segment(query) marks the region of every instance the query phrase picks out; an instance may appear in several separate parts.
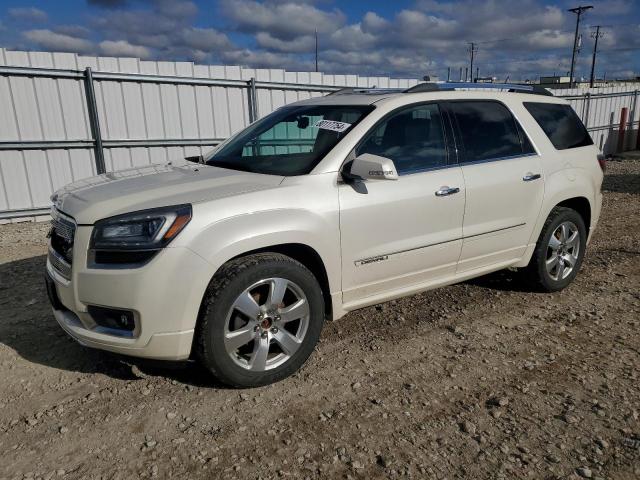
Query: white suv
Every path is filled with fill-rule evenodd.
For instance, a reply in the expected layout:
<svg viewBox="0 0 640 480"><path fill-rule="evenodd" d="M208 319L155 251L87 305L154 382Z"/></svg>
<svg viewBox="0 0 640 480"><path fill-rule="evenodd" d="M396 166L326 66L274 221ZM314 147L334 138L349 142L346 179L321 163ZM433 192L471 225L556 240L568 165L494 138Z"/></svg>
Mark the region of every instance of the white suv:
<svg viewBox="0 0 640 480"><path fill-rule="evenodd" d="M563 289L576 277L600 213L604 163L586 130L568 104L535 87L507 85L422 84L408 90L349 90L288 105L254 123L188 166L152 166L106 174L70 185L55 194L46 279L55 315L62 328L83 345L128 355L159 359L199 359L221 382L240 387L263 385L291 375L306 361L317 343L325 319L337 319L355 309L511 267L523 268L538 287L550 292Z"/></svg>

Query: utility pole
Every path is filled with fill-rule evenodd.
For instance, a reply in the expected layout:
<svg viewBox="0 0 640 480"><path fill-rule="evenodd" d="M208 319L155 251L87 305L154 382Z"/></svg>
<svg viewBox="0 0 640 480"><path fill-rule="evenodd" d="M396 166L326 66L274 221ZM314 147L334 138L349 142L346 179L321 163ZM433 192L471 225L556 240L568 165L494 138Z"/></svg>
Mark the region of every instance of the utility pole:
<svg viewBox="0 0 640 480"><path fill-rule="evenodd" d="M587 11L594 8L589 5L587 6L580 6L567 10L577 15L576 21L576 25L574 37L574 43L572 53L572 57L570 73L570 86L573 86L574 80L575 63L578 45L578 40L580 19L582 14Z"/></svg>
<svg viewBox="0 0 640 480"><path fill-rule="evenodd" d="M603 36L600 32L601 25L596 25L596 31L592 32L591 36L595 38L592 60L590 79L590 87L594 87L596 57L597 53L598 39Z"/></svg>
<svg viewBox="0 0 640 480"><path fill-rule="evenodd" d="M318 72L318 32L316 27L315 32L315 72Z"/></svg>
<svg viewBox="0 0 640 480"><path fill-rule="evenodd" d="M473 42L467 42L469 43L470 61L470 67L469 71L471 76L471 80L473 83L473 71L474 55L477 51L477 45Z"/></svg>

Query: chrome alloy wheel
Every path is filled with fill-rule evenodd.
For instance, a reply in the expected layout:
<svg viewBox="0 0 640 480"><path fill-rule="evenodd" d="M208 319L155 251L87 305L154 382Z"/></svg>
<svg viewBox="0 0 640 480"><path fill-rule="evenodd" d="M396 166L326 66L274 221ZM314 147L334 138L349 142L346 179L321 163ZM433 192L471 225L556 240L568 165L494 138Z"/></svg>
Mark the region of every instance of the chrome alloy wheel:
<svg viewBox="0 0 640 480"><path fill-rule="evenodd" d="M578 228L572 221L566 221L557 226L551 236L547 247L546 264L547 272L552 279L556 281L562 280L569 276L574 269L577 262L580 250L580 236Z"/></svg>
<svg viewBox="0 0 640 480"><path fill-rule="evenodd" d="M302 289L292 281L282 278L267 278L253 284L237 297L226 317L224 333L224 343L227 353L236 364L250 371L261 372L275 368L287 362L301 346L309 326L310 314L308 301Z"/></svg>

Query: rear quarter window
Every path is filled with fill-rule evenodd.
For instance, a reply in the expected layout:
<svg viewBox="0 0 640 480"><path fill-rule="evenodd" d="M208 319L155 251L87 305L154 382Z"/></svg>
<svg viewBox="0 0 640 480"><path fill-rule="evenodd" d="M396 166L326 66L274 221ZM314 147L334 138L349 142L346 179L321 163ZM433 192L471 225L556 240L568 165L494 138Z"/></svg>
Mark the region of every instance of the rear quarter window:
<svg viewBox="0 0 640 480"><path fill-rule="evenodd" d="M592 145L594 144L588 132L575 112L569 105L531 102L523 102L524 106L540 126L557 150L562 150Z"/></svg>

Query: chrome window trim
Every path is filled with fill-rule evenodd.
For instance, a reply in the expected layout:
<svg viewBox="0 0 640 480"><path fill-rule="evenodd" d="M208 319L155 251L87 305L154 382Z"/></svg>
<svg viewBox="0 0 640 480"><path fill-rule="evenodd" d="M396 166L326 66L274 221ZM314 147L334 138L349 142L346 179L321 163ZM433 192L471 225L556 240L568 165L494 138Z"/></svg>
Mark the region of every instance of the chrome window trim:
<svg viewBox="0 0 640 480"><path fill-rule="evenodd" d="M408 176L417 174L430 172L440 170L448 169L462 166L458 164L449 164L440 166L432 167L417 169L408 170L402 173L398 173L399 177Z"/></svg>
<svg viewBox="0 0 640 480"><path fill-rule="evenodd" d="M531 153L529 154L525 154L512 156L500 157L490 159L480 160L472 162L467 162L455 164L441 166L414 170L408 171L402 174L399 173L400 178L401 176L411 175L456 167L464 167L468 165L474 165L494 162L518 159L537 156L537 157L541 156L537 153Z"/></svg>
<svg viewBox="0 0 640 480"><path fill-rule="evenodd" d="M493 158L473 161L460 163L458 166L463 167L469 165L474 165L495 162L525 158L537 156L537 157L541 156L537 153L528 153L530 154L525 154Z"/></svg>

